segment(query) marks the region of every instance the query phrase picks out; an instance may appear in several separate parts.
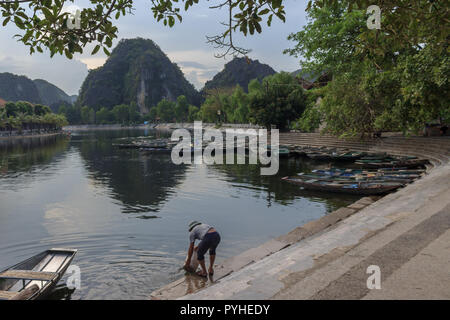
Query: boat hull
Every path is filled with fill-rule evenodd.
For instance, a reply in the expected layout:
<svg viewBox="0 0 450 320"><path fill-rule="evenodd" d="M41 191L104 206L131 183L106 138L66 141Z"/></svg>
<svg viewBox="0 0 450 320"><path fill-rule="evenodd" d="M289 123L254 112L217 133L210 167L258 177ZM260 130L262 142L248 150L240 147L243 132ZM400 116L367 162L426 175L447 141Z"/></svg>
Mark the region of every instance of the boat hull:
<svg viewBox="0 0 450 320"><path fill-rule="evenodd" d="M28 300L43 299L50 293L62 277L71 263L77 251L74 249L59 249L58 248L44 251L34 256L0 272L0 290L4 292L16 293L18 294L28 288L30 288L34 285L37 285L39 289L30 296L26 298ZM28 273L41 274L51 274L52 276L45 280L35 280L28 278L21 278L16 275L11 277L11 274L18 273Z"/></svg>
<svg viewBox="0 0 450 320"><path fill-rule="evenodd" d="M387 185L385 184L371 184L363 183L359 184L355 183L361 187L353 188L347 186L355 184L353 184L332 185L324 183L314 182L305 181L301 179L298 179L286 177L283 180L303 187L308 190L319 191L331 192L336 193L342 193L362 195L379 195L388 193L393 191L397 189L403 185L395 183ZM375 185L372 188L371 185Z"/></svg>

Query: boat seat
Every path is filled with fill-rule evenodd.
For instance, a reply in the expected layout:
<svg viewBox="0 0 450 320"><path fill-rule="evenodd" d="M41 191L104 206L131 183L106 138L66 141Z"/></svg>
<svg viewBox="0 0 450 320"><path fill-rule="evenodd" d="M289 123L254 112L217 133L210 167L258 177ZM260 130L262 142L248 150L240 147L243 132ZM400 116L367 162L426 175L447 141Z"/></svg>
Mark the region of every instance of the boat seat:
<svg viewBox="0 0 450 320"><path fill-rule="evenodd" d="M18 292L6 291L0 291L0 300L8 300L14 297L18 294Z"/></svg>
<svg viewBox="0 0 450 320"><path fill-rule="evenodd" d="M19 279L33 280L50 281L57 277L59 273L51 272L41 272L25 270L7 270L7 271L0 273L0 278Z"/></svg>

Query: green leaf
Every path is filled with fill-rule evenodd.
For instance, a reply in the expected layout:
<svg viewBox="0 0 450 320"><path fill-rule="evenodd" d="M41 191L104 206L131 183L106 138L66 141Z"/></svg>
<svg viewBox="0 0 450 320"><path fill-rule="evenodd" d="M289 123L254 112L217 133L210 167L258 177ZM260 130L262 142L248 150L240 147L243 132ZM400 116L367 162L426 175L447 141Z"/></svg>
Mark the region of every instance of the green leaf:
<svg viewBox="0 0 450 320"><path fill-rule="evenodd" d="M169 18L169 27L173 27L175 23L175 18L173 16L169 16L168 20Z"/></svg>
<svg viewBox="0 0 450 320"><path fill-rule="evenodd" d="M92 52L91 55L95 55L99 50L101 47L100 45L97 45Z"/></svg>
<svg viewBox="0 0 450 320"><path fill-rule="evenodd" d="M73 54L67 49L65 49L64 52L66 56L68 59L72 59L73 58Z"/></svg>
<svg viewBox="0 0 450 320"><path fill-rule="evenodd" d="M4 26L6 26L9 21L10 21L11 17L9 17L5 19L2 24Z"/></svg>
<svg viewBox="0 0 450 320"><path fill-rule="evenodd" d="M53 15L50 10L44 7L41 8L41 9L46 19L52 21L53 19Z"/></svg>
<svg viewBox="0 0 450 320"><path fill-rule="evenodd" d="M28 16L23 12L22 11L18 11L17 13L16 11L16 15L17 15L25 19L26 20L28 20Z"/></svg>

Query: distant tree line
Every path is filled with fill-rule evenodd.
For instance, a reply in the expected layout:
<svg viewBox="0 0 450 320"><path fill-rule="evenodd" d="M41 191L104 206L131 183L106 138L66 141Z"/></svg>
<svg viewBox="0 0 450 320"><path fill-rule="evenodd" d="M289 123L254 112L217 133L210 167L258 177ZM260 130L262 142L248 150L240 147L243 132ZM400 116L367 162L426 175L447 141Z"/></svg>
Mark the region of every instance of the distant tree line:
<svg viewBox="0 0 450 320"><path fill-rule="evenodd" d="M136 104L127 105L123 104L117 105L110 109L102 107L98 110L88 106L84 106L80 107L75 105L65 104L60 105L58 113L65 116L71 125L86 124L120 124L125 125L142 123L146 119L139 112Z"/></svg>
<svg viewBox="0 0 450 320"><path fill-rule="evenodd" d="M205 101L194 118L207 122L232 123L251 123L260 125L269 128L275 126L280 129L286 129L290 127L290 123L301 116L306 107L306 95L300 83L290 73L283 72L265 77L261 82L256 79L251 80L246 94L240 85L230 89L211 89L207 91L207 96Z"/></svg>
<svg viewBox="0 0 450 320"><path fill-rule="evenodd" d="M280 129L289 128L291 123L300 117L307 106L307 95L297 79L288 73L282 72L264 78L261 82L255 79L249 82L247 94L239 85L233 88L220 88L207 90L204 102L199 106L191 105L183 94L174 101L164 98L156 105L149 108L149 113L141 115L136 103L115 105L111 110L103 106L97 110L88 106L73 106L65 104L61 105L58 112L66 117L70 124L119 124L126 125L142 123L146 121L157 123L192 122L196 120L211 123L227 123L246 124L251 123L261 125L270 128L274 126Z"/></svg>
<svg viewBox="0 0 450 320"><path fill-rule="evenodd" d="M64 115L54 114L49 107L39 104L34 105L28 102L18 101L20 102L9 102L5 104L5 106L0 108L0 131L19 131L28 130L32 132L35 130L38 131L54 131L59 129L68 124L68 122Z"/></svg>

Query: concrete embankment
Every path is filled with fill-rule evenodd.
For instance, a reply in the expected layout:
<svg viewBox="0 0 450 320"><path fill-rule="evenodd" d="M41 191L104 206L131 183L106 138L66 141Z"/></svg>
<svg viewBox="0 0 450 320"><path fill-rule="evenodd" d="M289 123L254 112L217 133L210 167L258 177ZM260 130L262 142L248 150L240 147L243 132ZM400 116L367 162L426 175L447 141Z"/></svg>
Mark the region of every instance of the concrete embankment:
<svg viewBox="0 0 450 320"><path fill-rule="evenodd" d="M60 135L64 133L62 132L50 132L48 133L43 133L29 134L25 134L17 135L19 134L13 135L6 135L0 136L0 140L2 141L13 140L17 140L24 139L33 138L50 137Z"/></svg>
<svg viewBox="0 0 450 320"><path fill-rule="evenodd" d="M220 126L214 123L202 123L202 128L205 129L260 129L264 127L262 127L257 125L247 124L229 124L225 123L220 125ZM167 130L176 129L186 129L193 130L194 128L194 124L192 123L161 123L163 124L158 124L153 126L154 128L159 129L169 129Z"/></svg>
<svg viewBox="0 0 450 320"><path fill-rule="evenodd" d="M63 127L63 130L67 132L68 131L78 131L99 130L111 130L130 129L148 129L152 126L146 125L124 126L123 126L119 124L113 124L109 125L71 125Z"/></svg>
<svg viewBox="0 0 450 320"><path fill-rule="evenodd" d="M186 277L154 292L151 298L160 299L370 299L376 298L401 299L450 299L450 251L448 245L450 238L450 139L446 137L441 138L403 137L397 136L376 140L340 140L333 137L310 134L288 133L281 135L280 143L292 145L333 146L366 151L381 151L393 154L414 155L429 158L432 164L426 176L402 189L373 203L374 199L364 198L348 208L343 208L318 220L296 229L290 233L226 261L218 267L214 282L196 280ZM369 290L367 284L369 266L377 266L381 274L381 289Z"/></svg>
<svg viewBox="0 0 450 320"><path fill-rule="evenodd" d="M67 126L62 129L65 131L74 131L97 130L108 130L131 129L151 129L166 130L183 129L194 130L194 123L162 123L156 124L154 123L146 125L142 124L131 126L123 126L119 124L97 125L75 125ZM228 129L226 128L234 129L258 129L262 127L256 125L246 124L223 124L220 126L214 123L202 123L202 129Z"/></svg>

